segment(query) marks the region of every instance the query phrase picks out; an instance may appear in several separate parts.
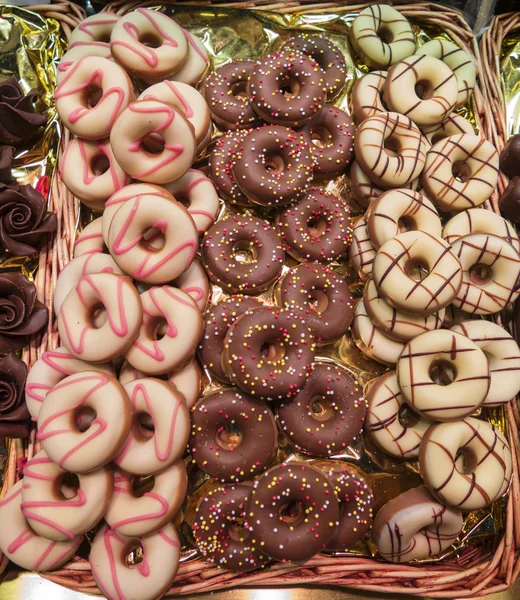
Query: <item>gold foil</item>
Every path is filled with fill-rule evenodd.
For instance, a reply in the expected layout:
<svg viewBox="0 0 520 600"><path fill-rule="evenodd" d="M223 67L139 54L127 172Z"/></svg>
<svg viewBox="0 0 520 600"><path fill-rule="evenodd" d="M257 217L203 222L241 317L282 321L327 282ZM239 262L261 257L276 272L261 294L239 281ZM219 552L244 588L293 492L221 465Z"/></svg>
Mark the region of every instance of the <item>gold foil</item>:
<svg viewBox="0 0 520 600"><path fill-rule="evenodd" d="M516 31L505 38L501 50L501 67L500 71L502 84L506 105L506 133L508 137L516 133L520 133L520 32Z"/></svg>

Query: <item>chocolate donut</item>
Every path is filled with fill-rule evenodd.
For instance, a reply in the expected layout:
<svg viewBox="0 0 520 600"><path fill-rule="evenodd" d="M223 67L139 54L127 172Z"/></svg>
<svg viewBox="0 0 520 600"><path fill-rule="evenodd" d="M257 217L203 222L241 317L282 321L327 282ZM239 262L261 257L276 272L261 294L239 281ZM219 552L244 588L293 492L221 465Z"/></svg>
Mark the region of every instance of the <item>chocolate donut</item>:
<svg viewBox="0 0 520 600"><path fill-rule="evenodd" d="M272 461L276 454L278 446L278 432L273 413L265 404L234 388L219 391L200 399L191 412L192 429L189 447L192 457L199 467L211 476L223 481L238 481L251 479L267 467Z"/></svg>
<svg viewBox="0 0 520 600"><path fill-rule="evenodd" d="M225 336L229 328L236 320L240 316L247 310L252 310L259 307L263 304L254 298L238 295L229 298L209 308L203 316L204 324L204 331L198 349L199 356L202 362L208 370L220 380L225 381L229 381L221 365L221 359L223 351Z"/></svg>
<svg viewBox="0 0 520 600"><path fill-rule="evenodd" d="M320 110L327 98L326 88L322 70L313 59L300 52L282 50L259 60L251 71L247 88L250 103L258 115L268 122L288 126L299 126L310 120L316 112Z"/></svg>
<svg viewBox="0 0 520 600"><path fill-rule="evenodd" d="M340 199L323 189L319 188L312 188L307 194L293 205L280 214L277 221L277 227L282 237L285 249L292 257L301 262L316 262L327 263L339 257L346 252L352 238L352 229L348 207L342 203Z"/></svg>
<svg viewBox="0 0 520 600"><path fill-rule="evenodd" d="M250 201L264 206L286 205L292 202L306 191L312 178L314 162L308 137L289 128L278 126L263 126L252 131L240 141L232 165L233 175L241 190Z"/></svg>
<svg viewBox="0 0 520 600"><path fill-rule="evenodd" d="M275 291L275 298L280 305L292 309L298 309L302 311L309 326L313 332L316 342L329 342L339 338L347 332L354 316L352 297L346 280L327 267L315 263L311 264L302 264L290 270L277 284Z"/></svg>
<svg viewBox="0 0 520 600"><path fill-rule="evenodd" d="M201 501L198 507L193 526L193 531L197 547L204 556L217 566L239 572L245 572L262 567L271 560L264 554L244 524L246 503L252 487L248 482L235 485L224 485L213 488Z"/></svg>
<svg viewBox="0 0 520 600"><path fill-rule="evenodd" d="M209 173L217 191L227 200L233 204L242 205L249 205L250 203L248 199L239 188L233 173L233 167L235 163L236 153L238 145L245 137L249 131L238 131L234 132L230 131L218 139L209 157Z"/></svg>
<svg viewBox="0 0 520 600"><path fill-rule="evenodd" d="M279 275L284 263L284 254L278 233L268 222L255 217L235 215L225 218L214 224L205 234L201 246L202 263L211 281L220 286L227 292L255 295L267 288ZM241 261L244 257L250 261Z"/></svg>
<svg viewBox="0 0 520 600"><path fill-rule="evenodd" d="M319 35L306 33L302 33L291 38L284 44L283 49L288 49L294 51L300 52L312 58L323 71L324 82L327 93L328 100L338 93L345 83L347 74L347 67L343 54L337 46L323 35Z"/></svg>
<svg viewBox="0 0 520 600"><path fill-rule="evenodd" d="M329 363L316 363L304 389L288 401L282 401L277 409L277 416L282 429L298 450L317 456L328 456L339 453L355 440L362 428L366 412L366 403L363 397L361 388L347 371Z"/></svg>
<svg viewBox="0 0 520 600"><path fill-rule="evenodd" d="M225 129L232 130L242 129L255 126L260 123L260 119L250 104L245 93L250 75L255 63L251 61L238 61L221 66L207 78L205 89L205 98L212 116L213 121L219 126Z"/></svg>
<svg viewBox="0 0 520 600"><path fill-rule="evenodd" d="M246 517L249 528L258 544L270 557L282 561L304 561L326 548L334 533L339 517L339 505L333 485L321 471L305 463L291 462L280 464L267 471L256 480L246 505Z"/></svg>
<svg viewBox="0 0 520 600"><path fill-rule="evenodd" d="M231 382L250 394L268 400L288 398L298 394L306 382L311 370L315 352L315 345L312 334L306 321L299 313L274 307L263 307L245 313L235 321L226 334L222 365Z"/></svg>
<svg viewBox="0 0 520 600"><path fill-rule="evenodd" d="M314 177L332 178L342 173L353 158L355 126L350 116L342 110L334 106L326 105L313 117L313 119L303 127L303 131L309 135L312 143L311 148L315 156Z"/></svg>

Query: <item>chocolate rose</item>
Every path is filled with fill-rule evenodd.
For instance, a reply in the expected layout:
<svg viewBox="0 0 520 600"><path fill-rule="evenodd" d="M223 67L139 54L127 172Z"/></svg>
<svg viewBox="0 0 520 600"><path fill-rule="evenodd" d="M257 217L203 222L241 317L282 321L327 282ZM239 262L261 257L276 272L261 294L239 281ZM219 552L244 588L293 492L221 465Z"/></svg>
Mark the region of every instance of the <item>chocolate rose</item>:
<svg viewBox="0 0 520 600"><path fill-rule="evenodd" d="M11 170L13 157L15 150L15 148L11 146L0 146L0 183L6 184L14 184L16 183L12 178Z"/></svg>
<svg viewBox="0 0 520 600"><path fill-rule="evenodd" d="M46 123L46 116L34 112L33 102L34 96L38 93L34 88L25 95L16 78L12 77L0 83L0 142L11 144L21 144L30 140L38 131L40 127Z"/></svg>
<svg viewBox="0 0 520 600"><path fill-rule="evenodd" d="M0 359L0 438L11 437L27 437L30 429L30 415L25 402L24 390L27 374L27 365L11 353L5 357Z"/></svg>
<svg viewBox="0 0 520 600"><path fill-rule="evenodd" d="M31 336L37 333L48 323L48 310L36 297L36 287L22 273L0 273L0 354L15 351L27 345Z"/></svg>

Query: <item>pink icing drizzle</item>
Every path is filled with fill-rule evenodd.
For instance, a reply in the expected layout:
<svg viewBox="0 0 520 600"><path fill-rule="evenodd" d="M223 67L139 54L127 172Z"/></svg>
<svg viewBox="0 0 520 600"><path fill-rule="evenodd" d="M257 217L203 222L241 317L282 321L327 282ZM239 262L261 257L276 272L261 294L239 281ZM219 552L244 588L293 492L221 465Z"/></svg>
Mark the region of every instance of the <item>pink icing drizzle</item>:
<svg viewBox="0 0 520 600"><path fill-rule="evenodd" d="M200 301L204 296L205 294L204 290L200 287L194 286L190 287L188 287L182 288L184 292L188 294L192 297L193 297L196 302Z"/></svg>
<svg viewBox="0 0 520 600"><path fill-rule="evenodd" d="M172 92L178 99L182 105L186 118L191 118L194 116L194 112L191 106L185 98L180 92L172 81L166 80L165 83L169 88Z"/></svg>
<svg viewBox="0 0 520 600"><path fill-rule="evenodd" d="M102 142L98 142L97 145L98 149L106 156L109 162L109 169L114 189L116 191L122 188L126 185L127 180L126 175L122 171L122 180L119 182L116 168L116 164L109 144L103 144ZM95 174L93 178L97 177Z"/></svg>
<svg viewBox="0 0 520 600"><path fill-rule="evenodd" d="M112 580L114 584L119 600L124 600L126 598L119 582L115 561L110 538L113 537L121 544L124 543L121 537L116 532L111 529L107 527L104 533L104 543L108 558L110 567L110 571L112 576Z"/></svg>
<svg viewBox="0 0 520 600"><path fill-rule="evenodd" d="M179 543L176 539L169 538L163 530L160 530L158 533L164 541L165 541L169 544L174 547L179 547Z"/></svg>
<svg viewBox="0 0 520 600"><path fill-rule="evenodd" d="M28 528L23 530L8 547L7 551L12 554L14 553L21 547L35 537L36 537L34 533Z"/></svg>
<svg viewBox="0 0 520 600"><path fill-rule="evenodd" d="M144 496L158 501L161 507L155 512L144 514L134 517L130 517L111 524L112 528L116 529L128 524L133 523L160 518L165 515L168 509L168 501L160 495L154 492L146 492ZM116 486L114 488L114 493L118 492L127 494L131 494L127 489Z"/></svg>
<svg viewBox="0 0 520 600"><path fill-rule="evenodd" d="M90 36L94 41L96 38L95 34L90 29L100 25L111 25L117 23L118 18L113 19L107 18L103 18L98 20L94 20L94 22L83 22L78 25L78 29Z"/></svg>
<svg viewBox="0 0 520 600"><path fill-rule="evenodd" d="M187 30L183 29L183 32L187 40L190 45L199 55L202 59L204 63L208 63L210 61L209 60L205 53L201 50L193 37Z"/></svg>

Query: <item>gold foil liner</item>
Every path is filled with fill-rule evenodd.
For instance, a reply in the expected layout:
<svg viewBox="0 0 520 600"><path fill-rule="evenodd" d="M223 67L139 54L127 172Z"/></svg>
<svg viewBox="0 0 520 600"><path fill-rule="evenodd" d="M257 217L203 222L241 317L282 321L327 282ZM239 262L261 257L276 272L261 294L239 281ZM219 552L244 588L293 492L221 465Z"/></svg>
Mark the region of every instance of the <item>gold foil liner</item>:
<svg viewBox="0 0 520 600"><path fill-rule="evenodd" d="M501 75L503 92L506 104L506 133L508 137L516 133L520 132L520 32L518 30L505 38L501 50L501 67L500 71Z"/></svg>

